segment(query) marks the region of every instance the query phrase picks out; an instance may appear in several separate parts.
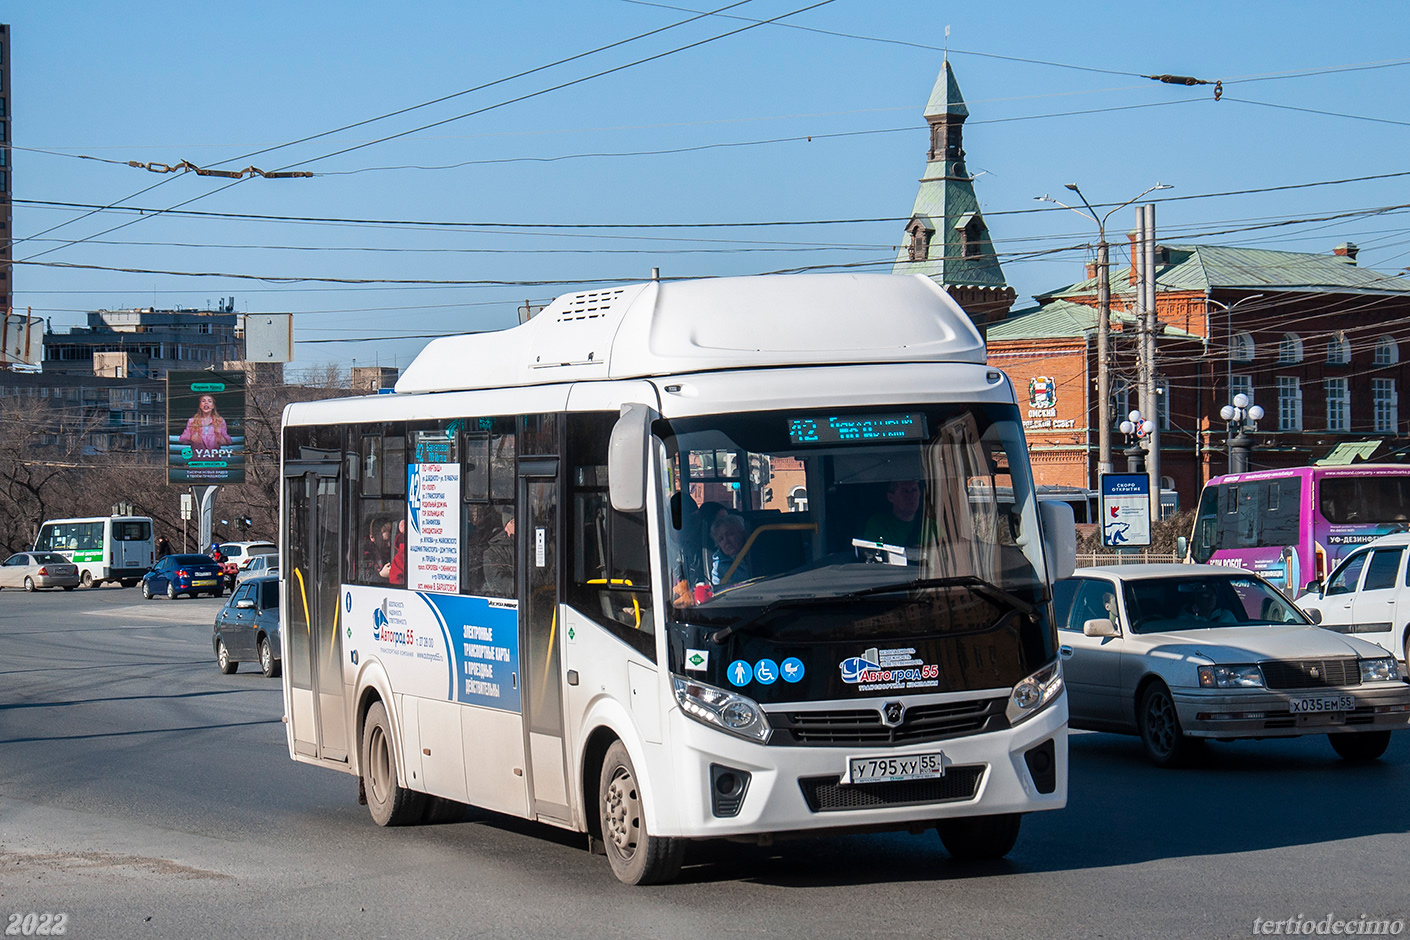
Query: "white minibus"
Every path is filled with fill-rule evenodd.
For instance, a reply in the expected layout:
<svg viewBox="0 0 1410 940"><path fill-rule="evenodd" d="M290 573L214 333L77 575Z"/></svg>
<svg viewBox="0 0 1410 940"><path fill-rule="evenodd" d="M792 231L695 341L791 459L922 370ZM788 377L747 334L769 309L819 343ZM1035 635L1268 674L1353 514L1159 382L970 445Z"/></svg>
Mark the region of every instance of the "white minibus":
<svg viewBox="0 0 1410 940"><path fill-rule="evenodd" d="M433 340L387 395L292 404L283 412L281 533L286 723L291 758L355 775L375 821L383 825L415 824L476 806L582 832L624 883L672 879L691 840L757 840L834 831L936 831L953 857L995 858L1014 846L1022 814L1065 806L1067 784L1067 710L1051 608L1051 583L1073 570L1075 538L1070 507L1036 499L1013 384L985 362L984 343L966 315L932 280L912 275L801 275L642 283L562 296L526 323L500 332Z"/></svg>
<svg viewBox="0 0 1410 940"><path fill-rule="evenodd" d="M42 524L34 545L34 551L56 551L79 566L82 587L97 587L108 581L118 582L124 587L135 586L155 560L155 545L152 520L144 516L113 516L47 520Z"/></svg>

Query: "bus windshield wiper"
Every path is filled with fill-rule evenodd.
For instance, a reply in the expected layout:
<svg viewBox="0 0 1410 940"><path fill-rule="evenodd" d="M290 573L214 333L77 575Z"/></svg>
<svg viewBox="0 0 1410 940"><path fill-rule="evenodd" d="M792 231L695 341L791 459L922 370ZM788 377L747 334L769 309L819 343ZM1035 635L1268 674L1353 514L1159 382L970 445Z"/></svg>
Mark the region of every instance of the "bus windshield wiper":
<svg viewBox="0 0 1410 940"><path fill-rule="evenodd" d="M1002 603L1033 619L1036 613L1035 605L1012 593L982 578L972 575L938 578L926 578L863 589L844 596L849 597L858 597L919 589L956 586L966 586L988 599Z"/></svg>

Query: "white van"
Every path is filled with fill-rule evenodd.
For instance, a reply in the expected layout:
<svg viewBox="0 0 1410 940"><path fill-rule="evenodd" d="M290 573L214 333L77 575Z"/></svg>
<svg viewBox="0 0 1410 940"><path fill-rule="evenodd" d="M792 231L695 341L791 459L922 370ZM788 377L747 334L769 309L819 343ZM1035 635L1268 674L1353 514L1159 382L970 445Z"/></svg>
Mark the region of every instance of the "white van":
<svg viewBox="0 0 1410 940"><path fill-rule="evenodd" d="M1320 617L1319 625L1323 628L1350 634L1377 644L1398 657L1410 657L1410 573L1406 569L1407 548L1410 544L1410 534L1399 533L1379 538L1347 555L1333 571L1323 587L1303 594L1296 599L1297 605L1310 615L1315 611Z"/></svg>
<svg viewBox="0 0 1410 940"><path fill-rule="evenodd" d="M81 586L96 587L107 581L118 581L124 587L134 587L156 559L152 518L139 516L113 516L48 520L42 524L34 546L34 551L55 551L74 562L79 568Z"/></svg>

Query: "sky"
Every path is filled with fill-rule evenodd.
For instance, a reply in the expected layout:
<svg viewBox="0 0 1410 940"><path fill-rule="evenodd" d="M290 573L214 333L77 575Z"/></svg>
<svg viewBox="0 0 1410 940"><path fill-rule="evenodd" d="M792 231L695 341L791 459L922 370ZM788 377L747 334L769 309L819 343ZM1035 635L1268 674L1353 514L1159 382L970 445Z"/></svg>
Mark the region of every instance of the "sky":
<svg viewBox="0 0 1410 940"><path fill-rule="evenodd" d="M14 302L64 331L98 308L211 308L231 296L239 313L294 312L297 368L407 365L431 335L513 326L519 305L622 280L740 275L802 270L889 271L924 168L927 137L922 113L946 52L970 110L964 138L968 167L1018 307L1082 277L1097 225L1034 197L1076 198L1063 185L1075 181L1101 214L1159 182L1158 239L1324 252L1349 239L1361 246L1360 263L1392 274L1410 264L1410 176L1410 22L1401 3L946 3L935 0L549 1L527 4L431 0L395 6L362 2L139 3L11 0L0 4L0 22L10 23ZM227 179L130 167L185 162L205 168L311 171L312 177ZM1162 73L1223 81L1220 101L1211 85L1171 85L1140 77ZM1110 217L1108 239L1123 244L1136 216L1130 207ZM1303 185L1398 173L1408 175L1332 185Z"/></svg>

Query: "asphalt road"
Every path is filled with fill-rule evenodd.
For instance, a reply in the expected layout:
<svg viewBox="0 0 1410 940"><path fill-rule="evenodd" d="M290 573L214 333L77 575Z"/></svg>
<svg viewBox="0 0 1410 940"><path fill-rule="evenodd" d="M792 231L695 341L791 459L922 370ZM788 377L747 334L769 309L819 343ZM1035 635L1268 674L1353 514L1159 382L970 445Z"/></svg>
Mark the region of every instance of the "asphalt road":
<svg viewBox="0 0 1410 940"><path fill-rule="evenodd" d="M380 830L357 803L353 777L295 764L287 757L279 684L245 664L234 677L218 674L209 641L217 600L143 601L138 591L107 588L67 593L0 592L0 929L26 926L13 914L63 912L67 937L158 938L231 937L805 937L1246 937L1256 918L1410 918L1405 882L1410 846L1410 734L1400 732L1385 759L1369 766L1344 765L1323 738L1215 745L1202 768L1163 772L1147 766L1135 739L1093 733L1072 737L1071 799L1067 810L1028 816L1017 848L1007 861L970 868L948 860L934 833L840 837L781 843L769 848L726 844L693 846L679 882L649 889L623 887L577 835L473 810L462 823Z"/></svg>

